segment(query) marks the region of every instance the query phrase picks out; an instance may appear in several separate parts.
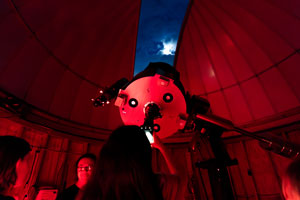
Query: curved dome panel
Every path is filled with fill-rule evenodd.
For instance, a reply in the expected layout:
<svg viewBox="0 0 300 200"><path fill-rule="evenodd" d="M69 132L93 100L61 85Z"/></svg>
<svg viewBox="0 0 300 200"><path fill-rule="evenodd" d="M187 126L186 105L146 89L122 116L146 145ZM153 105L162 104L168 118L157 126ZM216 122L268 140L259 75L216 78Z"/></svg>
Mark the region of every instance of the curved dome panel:
<svg viewBox="0 0 300 200"><path fill-rule="evenodd" d="M134 60L140 5L140 1L128 0L119 2L111 1L55 1L51 0L41 1L34 0L26 1L17 1L5 0L0 3L0 84L1 91L16 97L33 106L40 112L50 116L55 123L69 123L80 124L88 127L101 128L101 130L111 129L122 122L117 108L112 105L101 109L95 109L90 100L97 95L99 88L109 86L114 82L124 77L130 79L133 75ZM62 129L60 126L55 129Z"/></svg>
<svg viewBox="0 0 300 200"><path fill-rule="evenodd" d="M181 79L186 90L193 94L198 94L208 99L213 113L230 120L236 124L245 127L265 123L279 119L288 120L283 123L299 120L300 108L300 81L297 76L300 72L299 64L300 60L300 20L299 16L300 4L296 1L283 2L266 0L262 1L242 1L230 0L226 1L216 0L196 0L191 2L181 34L176 54L175 66L181 73Z"/></svg>

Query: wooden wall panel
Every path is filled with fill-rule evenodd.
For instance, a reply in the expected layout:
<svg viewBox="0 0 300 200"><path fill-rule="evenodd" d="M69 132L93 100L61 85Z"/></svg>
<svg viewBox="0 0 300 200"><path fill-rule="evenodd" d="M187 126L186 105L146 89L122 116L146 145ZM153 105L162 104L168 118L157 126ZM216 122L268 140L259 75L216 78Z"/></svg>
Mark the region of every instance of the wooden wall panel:
<svg viewBox="0 0 300 200"><path fill-rule="evenodd" d="M274 173L274 169L272 168L272 164L269 157L267 152L258 146L257 141L251 140L246 142L246 149L248 153L248 158L250 162L250 169L254 177L257 188L257 191L259 195L267 195L276 193L280 193L280 188L277 180ZM273 184L273 183L277 183L278 184Z"/></svg>
<svg viewBox="0 0 300 200"><path fill-rule="evenodd" d="M92 153L96 155L97 157L103 145L103 143L93 144L95 143L90 143L88 147L88 153Z"/></svg>

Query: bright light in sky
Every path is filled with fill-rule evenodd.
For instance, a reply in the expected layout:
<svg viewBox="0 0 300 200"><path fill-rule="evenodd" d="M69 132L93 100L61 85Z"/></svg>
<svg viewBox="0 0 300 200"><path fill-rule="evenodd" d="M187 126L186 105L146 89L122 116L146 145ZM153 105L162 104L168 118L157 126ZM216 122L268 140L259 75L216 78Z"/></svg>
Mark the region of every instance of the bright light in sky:
<svg viewBox="0 0 300 200"><path fill-rule="evenodd" d="M134 75L135 75L143 70L148 66L150 62L164 62L174 66L174 61L177 42L184 17L190 0L142 0L141 2L140 19L139 19L137 43L136 47L135 64Z"/></svg>
<svg viewBox="0 0 300 200"><path fill-rule="evenodd" d="M167 42L163 41L165 40L162 41L163 45L163 49L160 50L160 53L163 55L175 55L176 47L177 43L178 42L173 40L173 38L171 41Z"/></svg>

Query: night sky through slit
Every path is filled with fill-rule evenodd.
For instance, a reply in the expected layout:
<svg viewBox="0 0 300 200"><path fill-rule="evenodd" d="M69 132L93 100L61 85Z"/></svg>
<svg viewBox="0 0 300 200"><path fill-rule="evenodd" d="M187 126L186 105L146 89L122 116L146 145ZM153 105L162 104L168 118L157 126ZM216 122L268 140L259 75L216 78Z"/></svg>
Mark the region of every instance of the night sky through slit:
<svg viewBox="0 0 300 200"><path fill-rule="evenodd" d="M187 0L142 0L141 10L139 22L138 37L137 42L135 62L135 66L134 75L145 69L150 62L165 62L173 65L174 57L178 38L182 24L186 11L189 1Z"/></svg>

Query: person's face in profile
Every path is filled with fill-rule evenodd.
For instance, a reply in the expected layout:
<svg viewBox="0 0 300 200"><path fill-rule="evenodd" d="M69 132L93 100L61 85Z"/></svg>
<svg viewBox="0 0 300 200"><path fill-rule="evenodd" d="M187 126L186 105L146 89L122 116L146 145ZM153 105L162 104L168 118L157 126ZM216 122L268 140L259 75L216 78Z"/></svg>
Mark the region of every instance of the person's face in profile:
<svg viewBox="0 0 300 200"><path fill-rule="evenodd" d="M24 185L29 177L30 171L31 166L29 165L31 164L30 159L31 157L29 153L22 159L19 159L16 165L16 169L17 179L14 187L16 187L16 188Z"/></svg>
<svg viewBox="0 0 300 200"><path fill-rule="evenodd" d="M284 196L286 200L300 200L300 196L298 192L296 190L296 188L295 188L287 177L285 177L283 178L282 187L282 191Z"/></svg>
<svg viewBox="0 0 300 200"><path fill-rule="evenodd" d="M94 169L94 166L95 164L93 160L89 158L82 158L79 162L77 167L77 171L78 181L79 182L82 184L86 184L90 177Z"/></svg>

